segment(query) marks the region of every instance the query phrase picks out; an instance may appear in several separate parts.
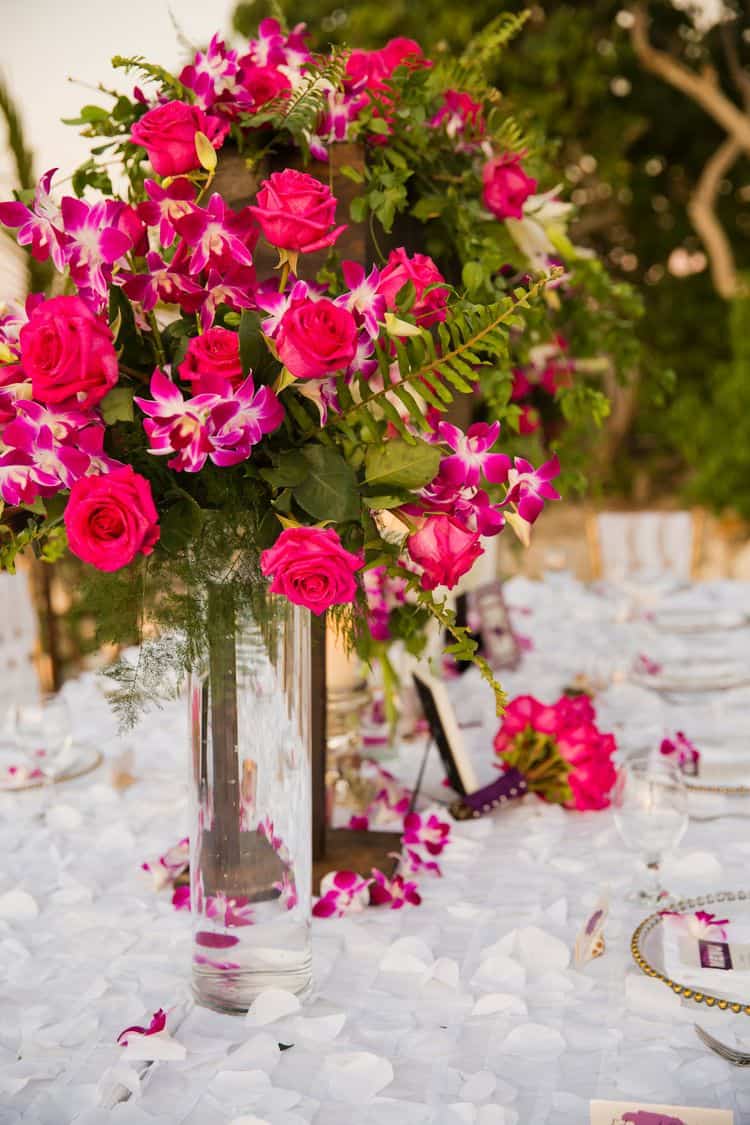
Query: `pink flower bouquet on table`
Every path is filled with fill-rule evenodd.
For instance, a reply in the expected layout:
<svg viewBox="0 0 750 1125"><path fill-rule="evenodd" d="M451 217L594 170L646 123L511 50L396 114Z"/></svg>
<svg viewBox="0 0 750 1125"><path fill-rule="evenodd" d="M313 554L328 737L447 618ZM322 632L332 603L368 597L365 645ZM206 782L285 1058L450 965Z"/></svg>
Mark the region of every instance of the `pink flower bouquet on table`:
<svg viewBox="0 0 750 1125"><path fill-rule="evenodd" d="M479 800L474 800L471 794L456 801L451 811L462 820L533 791L545 800L577 811L598 810L609 807L609 796L617 777L612 759L616 746L614 737L597 729L594 706L586 696L562 697L552 705L546 705L531 696L518 696L508 704L494 744L497 755L501 758L503 774L497 781L479 792Z"/></svg>
<svg viewBox="0 0 750 1125"><path fill-rule="evenodd" d="M56 190L54 170L43 175L35 194L0 203L0 220L38 260L52 260L65 295L35 294L0 316L0 565L11 568L16 552L31 543L50 560L67 547L101 576L88 598L104 632L116 640L146 616L182 632L186 642L171 647L189 667L206 632L200 591L219 574L243 591L270 592L321 615L336 605L366 621L368 596L378 636L384 644L397 620L415 637L431 613L455 636L458 658L472 659L473 642L434 591L453 587L483 553L482 539L511 525L523 538L556 491L557 458L537 467L500 449L500 422L473 424L466 432L441 417L456 395L474 393L468 374L487 364L507 363L510 336L547 279L506 295L504 281L480 303L450 285L430 256L396 245L379 265L335 259L316 279L307 268L308 254L337 247L347 221L330 186L299 168L282 168L260 179L252 203L235 209L214 188L217 163L230 138L253 147L261 130L273 127L285 141L325 158L331 145L363 132L372 144L384 142L396 126L394 76L431 70L416 43L396 39L380 52L352 52L340 72L321 79L300 27L289 32L267 19L242 54L215 37L176 78L132 59L148 83L119 99L111 114L86 106L80 120L89 133L107 138L108 164L120 159L128 189L119 196L97 156ZM471 166L477 195L496 217L517 216L537 182L524 172L521 155L496 150L481 104L459 90L439 91L427 126ZM313 121L293 113L297 100L320 83ZM260 276L258 244L278 252L277 273ZM373 126L372 88L380 90L379 123Z"/></svg>

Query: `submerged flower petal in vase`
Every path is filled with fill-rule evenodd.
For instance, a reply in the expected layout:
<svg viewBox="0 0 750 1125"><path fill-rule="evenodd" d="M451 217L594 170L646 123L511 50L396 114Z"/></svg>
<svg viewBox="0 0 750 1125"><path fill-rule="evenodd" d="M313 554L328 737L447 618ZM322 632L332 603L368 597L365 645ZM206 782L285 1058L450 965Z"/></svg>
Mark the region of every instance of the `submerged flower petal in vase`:
<svg viewBox="0 0 750 1125"><path fill-rule="evenodd" d="M191 833L191 901L194 931L193 988L199 1003L224 1011L245 1011L259 992L271 986L301 994L310 984L311 809L309 700L310 624L308 611L272 594L239 601L235 588L217 583L207 591L207 654L204 667L192 677L190 696L192 745L193 821Z"/></svg>

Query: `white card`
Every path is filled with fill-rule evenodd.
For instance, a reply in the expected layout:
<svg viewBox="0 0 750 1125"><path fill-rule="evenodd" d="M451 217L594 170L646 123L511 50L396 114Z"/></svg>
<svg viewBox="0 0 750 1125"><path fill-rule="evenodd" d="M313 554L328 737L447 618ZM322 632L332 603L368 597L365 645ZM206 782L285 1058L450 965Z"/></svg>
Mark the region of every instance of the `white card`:
<svg viewBox="0 0 750 1125"><path fill-rule="evenodd" d="M679 1106L653 1105L637 1102L591 1101L590 1106L590 1125L734 1125L734 1116L732 1111Z"/></svg>

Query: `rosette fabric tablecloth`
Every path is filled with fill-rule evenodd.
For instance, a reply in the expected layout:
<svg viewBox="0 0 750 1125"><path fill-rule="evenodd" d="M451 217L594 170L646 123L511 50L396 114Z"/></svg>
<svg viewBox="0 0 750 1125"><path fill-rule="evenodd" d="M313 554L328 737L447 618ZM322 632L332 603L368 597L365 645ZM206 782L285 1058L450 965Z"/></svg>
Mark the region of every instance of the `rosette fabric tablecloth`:
<svg viewBox="0 0 750 1125"><path fill-rule="evenodd" d="M122 792L111 788L108 763L90 776L47 790L0 795L0 1122L226 1125L245 1123L340 1125L586 1125L591 1097L733 1108L736 1122L750 1119L750 1072L733 1068L701 1047L691 1027L694 1018L725 1039L750 1044L750 1018L685 1009L666 987L639 974L629 956L629 940L641 914L623 898L638 872L636 860L623 851L611 813L570 814L530 798L497 816L453 826L453 842L441 858L443 877L421 878L422 906L370 909L356 916L314 922L315 992L299 1011L280 1013L279 998L271 996L250 1022L192 1007L188 996L190 929L188 914L173 910L168 892L157 893L139 866L180 839L186 823L186 735L182 703L150 716L129 739L120 739L97 679L87 676L65 688L78 739L93 741L110 759L132 744L138 782ZM702 637L659 634L645 621L624 621L615 603L560 577L544 585L516 579L506 587L516 626L531 645L520 668L506 677L508 691L553 700L577 672L612 682L597 704L602 729L614 729L623 747L653 746L666 730L681 729L695 738L747 733L750 747L750 689L666 700L623 677L639 652L657 660L750 658L747 629ZM692 822L679 852L664 868L669 890L685 894L749 887L750 819L725 818ZM170 1009L169 1032L187 1049L184 1060L158 1062L145 1070L114 1043L123 1027L146 1024L158 1008ZM580 923L606 886L612 901L604 956L577 971L570 955ZM486 689L470 670L458 693L463 714L485 720L472 739L487 768L494 725ZM718 606L750 605L748 588L725 583L695 588L670 600ZM403 749L397 768L405 779L415 776L421 747L411 744ZM435 759L426 789L439 794Z"/></svg>

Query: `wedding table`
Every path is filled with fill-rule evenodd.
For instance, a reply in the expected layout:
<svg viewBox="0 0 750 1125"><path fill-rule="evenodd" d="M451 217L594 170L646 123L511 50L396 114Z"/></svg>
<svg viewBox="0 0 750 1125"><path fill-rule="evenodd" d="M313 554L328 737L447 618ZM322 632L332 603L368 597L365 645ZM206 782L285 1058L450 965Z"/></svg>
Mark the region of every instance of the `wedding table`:
<svg viewBox="0 0 750 1125"><path fill-rule="evenodd" d="M684 1007L668 987L639 973L628 952L632 930L645 914L624 897L638 876L637 859L624 850L610 812L573 814L531 798L487 818L453 825L451 845L441 858L444 875L420 878L421 905L314 921L315 987L299 1011L274 1019L273 1005L247 1020L193 1007L189 997L190 917L154 889L141 867L185 834L187 792L185 714L181 701L149 715L129 736L119 737L99 680L88 674L64 689L77 738L95 742L106 763L87 777L53 787L0 796L0 1123L67 1124L304 1125L586 1125L592 1097L732 1108L737 1123L750 1119L750 1075L704 1050L691 1027L695 1020L726 1040L734 1031L750 1045L750 1017ZM626 620L621 606L561 575L540 584L516 578L505 585L516 629L527 639L523 663L503 680L510 695L529 692L551 702L578 672L610 682L596 701L600 727L614 730L624 750L650 746L675 728L692 735L750 732L750 689L668 699L627 680L627 670L639 652L655 657L733 652L750 660L750 632L744 628L704 638L658 634L646 620ZM688 894L748 887L749 820L723 817L694 823L663 873L670 892ZM183 1061L160 1061L144 1069L126 1061L115 1037L127 1025L144 1024L159 1007L170 1010L169 1031L187 1050ZM581 922L606 887L611 898L604 955L577 970L570 955ZM473 734L474 752L489 763L494 722L486 690L470 669L457 692L458 706L482 724ZM750 608L750 590L731 583L713 583L674 596L669 602ZM111 760L131 745L137 782L123 791L110 785ZM421 747L404 745L395 768L407 780L416 775ZM426 790L439 794L437 756L432 757Z"/></svg>

